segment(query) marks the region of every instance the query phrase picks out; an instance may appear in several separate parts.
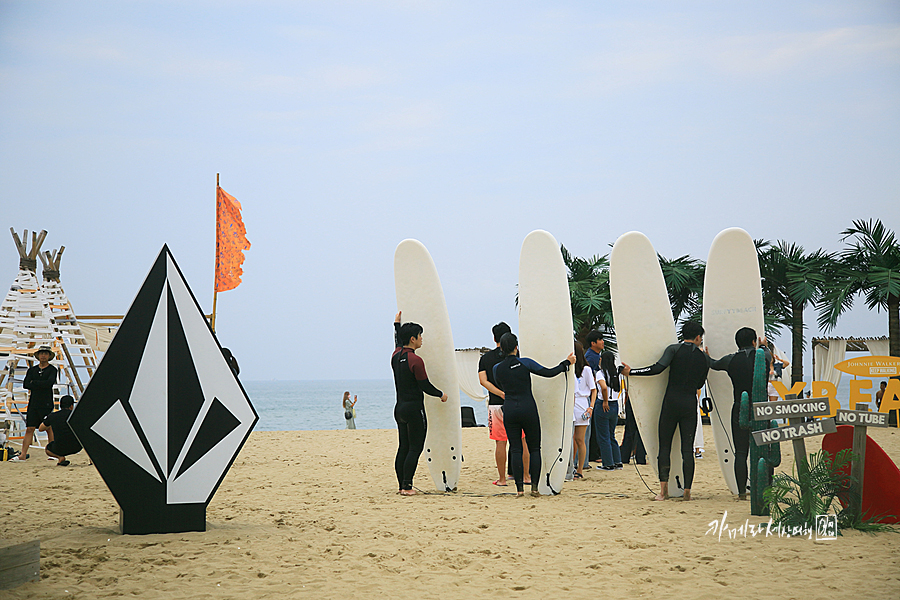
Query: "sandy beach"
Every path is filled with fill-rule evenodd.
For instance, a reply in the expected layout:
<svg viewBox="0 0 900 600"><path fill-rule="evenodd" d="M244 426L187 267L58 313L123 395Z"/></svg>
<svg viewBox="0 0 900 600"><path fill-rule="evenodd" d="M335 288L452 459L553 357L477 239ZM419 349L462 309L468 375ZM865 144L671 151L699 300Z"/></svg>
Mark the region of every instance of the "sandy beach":
<svg viewBox="0 0 900 600"><path fill-rule="evenodd" d="M254 432L208 508L206 533L124 536L117 533L118 505L83 452L66 468L56 467L36 450L25 464L1 463L0 539L14 542L41 539L41 580L0 593L0 598L99 598L124 596L146 598L368 598L380 595L402 598L590 597L781 598L831 598L850 591L857 598L897 598L900 593L900 534L850 531L832 541L759 535L731 538L710 534L710 522L723 519L733 528L765 521L749 515L749 502L734 501L725 487L711 442L706 445L706 457L698 462L693 501L654 502L633 466L615 472L587 471L583 481L567 483L559 497L514 498L514 486L496 487L491 443L485 428L463 429L465 464L457 494L430 493L408 498L398 496L392 465L397 432L390 430ZM870 434L896 462L900 457L900 434L897 429L876 429ZM428 492L434 489L424 464L420 464L415 486ZM783 468L792 464L791 444L782 444ZM650 466L640 468L647 484L654 485ZM806 445L811 450L819 445L815 438Z"/></svg>

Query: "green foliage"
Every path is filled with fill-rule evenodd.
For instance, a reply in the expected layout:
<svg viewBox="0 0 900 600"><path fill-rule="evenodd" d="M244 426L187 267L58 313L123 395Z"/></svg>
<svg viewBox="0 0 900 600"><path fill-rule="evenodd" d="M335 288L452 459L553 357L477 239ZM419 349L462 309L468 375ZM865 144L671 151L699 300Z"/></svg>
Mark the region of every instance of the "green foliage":
<svg viewBox="0 0 900 600"><path fill-rule="evenodd" d="M659 260L673 313L673 318L676 322L683 321L695 321L700 322L702 317L702 300L705 271L705 262L685 255L671 260L658 254Z"/></svg>
<svg viewBox="0 0 900 600"><path fill-rule="evenodd" d="M828 274L837 257L820 249L807 254L802 246L784 241L774 243L756 240L760 267L767 335L771 336L775 332L787 327L792 336L792 353L791 360L795 370L795 382L802 379L804 332L803 312L807 305L816 303L821 297L828 284Z"/></svg>
<svg viewBox="0 0 900 600"><path fill-rule="evenodd" d="M817 304L819 326L828 332L835 327L840 316L852 307L855 296L862 294L869 309L886 310L888 314L888 325L891 355L900 356L900 275L900 245L893 232L885 227L880 220L853 220L853 226L842 232L842 241L850 240L849 245L839 254L839 259L825 274L827 284L825 292Z"/></svg>
<svg viewBox="0 0 900 600"><path fill-rule="evenodd" d="M771 486L764 491L763 496L772 517L773 521L787 527L806 526L815 523L815 516L838 512L839 526L844 527L849 521L847 511L838 509L834 501L842 501L845 506L848 502L851 478L844 472L851 459L851 450L840 450L834 457L824 449L808 456L808 468L794 469L792 474L779 473L773 478Z"/></svg>
<svg viewBox="0 0 900 600"><path fill-rule="evenodd" d="M587 334L594 329L612 334L614 330L609 284L609 264L608 255L592 257L588 259L572 256L565 247L561 245L561 253L568 272L570 299L573 317L573 327L577 339L583 342ZM606 340L611 349L615 347L614 340Z"/></svg>
<svg viewBox="0 0 900 600"><path fill-rule="evenodd" d="M607 347L615 349L614 328L609 282L609 255L591 257L586 259L571 255L565 246L561 246L562 257L567 268L574 329L577 339L582 340L594 328L607 334ZM701 315L705 265L702 261L685 256L673 259L658 256L675 320L700 320Z"/></svg>

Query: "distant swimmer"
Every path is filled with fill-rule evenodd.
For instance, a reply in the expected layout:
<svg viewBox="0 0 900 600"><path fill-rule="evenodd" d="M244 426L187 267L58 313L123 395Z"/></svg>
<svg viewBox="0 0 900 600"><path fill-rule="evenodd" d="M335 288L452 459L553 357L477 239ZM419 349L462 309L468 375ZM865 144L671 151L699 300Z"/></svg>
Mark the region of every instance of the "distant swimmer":
<svg viewBox="0 0 900 600"><path fill-rule="evenodd" d="M676 426L680 429L681 446L684 480L684 500L690 500L694 468L693 442L697 420L697 390L703 386L708 372L708 357L701 349L704 330L699 323L688 321L682 328L682 342L668 346L659 360L654 365L633 370L627 365L623 365L623 375L647 376L659 374L669 367L668 382L662 405L658 429L659 442L658 469L661 490L654 500L664 500L668 498L668 483L671 466L671 448Z"/></svg>
<svg viewBox="0 0 900 600"><path fill-rule="evenodd" d="M518 496L524 496L524 477L522 436L523 430L530 454L531 496L539 496L538 485L541 469L540 445L541 441L541 426L536 404L531 389L531 374L549 378L567 371L570 364L574 364L576 360L574 353L570 353L566 360L551 368L544 367L530 358L518 358L518 339L513 333L506 333L501 337L500 345L504 358L494 368L494 374L497 387L504 392L505 398L503 406L504 422L511 450L511 470L516 483Z"/></svg>
<svg viewBox="0 0 900 600"><path fill-rule="evenodd" d="M734 446L734 470L740 499L746 499L748 476L747 458L749 453L751 434L749 429L743 429L740 425L739 418L742 392L746 392L752 401L763 401L764 399L754 399L752 394L754 366L756 358L756 349L760 342L754 329L744 326L735 333L735 341L739 351L716 360L710 359L709 365L713 370L726 371L732 382L734 397L731 419L732 438ZM771 353L766 348L765 357L767 374L771 365Z"/></svg>
<svg viewBox="0 0 900 600"><path fill-rule="evenodd" d="M394 323L396 348L391 358L397 401L393 414L399 430L399 446L395 461L395 467L401 495L409 496L415 494L412 483L419 459L424 447L426 432L426 419L424 407L424 394L441 398L441 402L447 402L448 396L429 382L423 359L415 354L415 350L423 346L423 326L410 322L401 325L401 312L397 312Z"/></svg>

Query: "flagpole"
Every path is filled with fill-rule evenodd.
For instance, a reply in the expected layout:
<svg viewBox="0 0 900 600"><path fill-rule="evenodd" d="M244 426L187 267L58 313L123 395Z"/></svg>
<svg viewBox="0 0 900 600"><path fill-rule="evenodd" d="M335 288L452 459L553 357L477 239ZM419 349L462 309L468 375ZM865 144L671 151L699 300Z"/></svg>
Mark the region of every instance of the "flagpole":
<svg viewBox="0 0 900 600"><path fill-rule="evenodd" d="M212 332L215 333L216 308L217 302L217 296L216 273L214 273L214 296L213 307L210 324ZM217 172L216 181L216 198L218 203L219 174ZM217 225L216 234L218 243L218 215L216 219ZM216 252L215 266L217 271L218 252Z"/></svg>

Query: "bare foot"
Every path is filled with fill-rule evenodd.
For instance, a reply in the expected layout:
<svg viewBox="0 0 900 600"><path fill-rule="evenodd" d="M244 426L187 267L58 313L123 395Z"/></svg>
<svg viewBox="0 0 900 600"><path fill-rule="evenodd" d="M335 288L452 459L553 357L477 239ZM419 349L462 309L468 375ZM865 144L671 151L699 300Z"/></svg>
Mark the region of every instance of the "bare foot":
<svg viewBox="0 0 900 600"><path fill-rule="evenodd" d="M652 500L657 501L664 501L668 499L668 496L661 494L659 494Z"/></svg>
<svg viewBox="0 0 900 600"><path fill-rule="evenodd" d="M517 491L516 496L517 497L524 497L524 491Z"/></svg>
<svg viewBox="0 0 900 600"><path fill-rule="evenodd" d="M530 479L526 479L528 480L523 480L523 484L527 485L531 485L531 483L532 483Z"/></svg>
<svg viewBox="0 0 900 600"><path fill-rule="evenodd" d="M537 490L532 490L531 492L531 496L534 497L540 497L541 495L541 493Z"/></svg>
<svg viewBox="0 0 900 600"><path fill-rule="evenodd" d="M692 499L691 496L691 490L689 489L684 489L683 500L685 501L689 501Z"/></svg>
<svg viewBox="0 0 900 600"><path fill-rule="evenodd" d="M404 496L409 496L416 495L417 491L415 489L411 489L409 490L402 490L401 489L400 494Z"/></svg>
<svg viewBox="0 0 900 600"><path fill-rule="evenodd" d="M506 481L502 479L499 479L492 482L492 484L496 486L507 486L507 485Z"/></svg>

